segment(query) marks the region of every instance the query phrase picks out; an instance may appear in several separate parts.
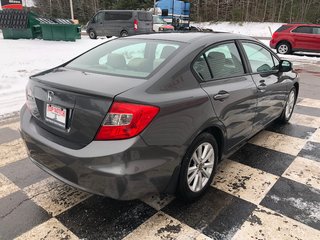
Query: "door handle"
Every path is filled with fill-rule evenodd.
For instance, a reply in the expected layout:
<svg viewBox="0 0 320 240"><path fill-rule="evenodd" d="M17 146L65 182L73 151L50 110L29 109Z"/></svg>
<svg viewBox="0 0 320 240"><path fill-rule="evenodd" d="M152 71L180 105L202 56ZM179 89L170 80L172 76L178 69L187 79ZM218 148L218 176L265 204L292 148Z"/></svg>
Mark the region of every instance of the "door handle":
<svg viewBox="0 0 320 240"><path fill-rule="evenodd" d="M215 94L213 97L215 101L216 100L222 101L230 96L230 94L226 91L222 90L217 93L219 94Z"/></svg>
<svg viewBox="0 0 320 240"><path fill-rule="evenodd" d="M261 80L260 79L259 84L257 87L259 91L264 92L266 89L267 85L265 84L265 80Z"/></svg>

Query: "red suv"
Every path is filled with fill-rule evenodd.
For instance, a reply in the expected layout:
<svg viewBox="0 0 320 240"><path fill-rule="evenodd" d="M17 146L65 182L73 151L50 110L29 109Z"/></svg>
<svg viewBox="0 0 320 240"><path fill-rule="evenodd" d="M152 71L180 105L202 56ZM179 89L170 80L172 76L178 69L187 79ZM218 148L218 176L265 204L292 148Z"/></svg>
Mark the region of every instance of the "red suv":
<svg viewBox="0 0 320 240"><path fill-rule="evenodd" d="M276 49L278 53L283 54L289 54L295 51L297 51L320 52L320 25L310 24L287 24L283 25L274 33L270 42L270 47Z"/></svg>

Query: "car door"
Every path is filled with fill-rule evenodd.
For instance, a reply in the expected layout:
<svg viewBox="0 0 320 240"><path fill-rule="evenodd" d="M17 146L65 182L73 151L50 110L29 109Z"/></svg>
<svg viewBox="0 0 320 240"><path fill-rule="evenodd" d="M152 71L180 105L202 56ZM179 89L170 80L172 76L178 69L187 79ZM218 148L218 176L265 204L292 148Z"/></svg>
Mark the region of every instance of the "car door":
<svg viewBox="0 0 320 240"><path fill-rule="evenodd" d="M318 52L320 52L320 27L314 27L312 28L313 30L314 40L313 45L313 49L317 51Z"/></svg>
<svg viewBox="0 0 320 240"><path fill-rule="evenodd" d="M106 34L104 34L105 25L104 27L105 19L105 12L98 12L94 18L93 21L94 19L93 27L95 31L98 36L102 36Z"/></svg>
<svg viewBox="0 0 320 240"><path fill-rule="evenodd" d="M201 81L201 86L207 93L211 100L215 114L224 125L226 129L227 139L226 144L227 150L231 150L235 145L251 136L256 112L257 101L256 96L257 88L250 75L245 72L247 72L239 53L237 45L234 41L230 41L211 46L206 50L194 61L193 68Z"/></svg>
<svg viewBox="0 0 320 240"><path fill-rule="evenodd" d="M300 26L293 30L292 29L292 33L295 44L294 45L294 49L301 50L308 50L312 49L312 46L314 41L314 37L315 37L312 33L312 28L308 26Z"/></svg>
<svg viewBox="0 0 320 240"><path fill-rule="evenodd" d="M106 12L104 25L106 33L104 34L107 36L119 36L121 26L119 26L119 21L117 20L118 16L119 13L117 12L110 11Z"/></svg>
<svg viewBox="0 0 320 240"><path fill-rule="evenodd" d="M257 95L258 101L257 113L256 118L254 125L254 132L259 131L276 118L282 113L287 96L287 86L284 80L278 70L279 66L279 61L275 55L262 44L256 42L246 41L241 41L243 48L244 54L249 64L252 74L252 78L258 89Z"/></svg>

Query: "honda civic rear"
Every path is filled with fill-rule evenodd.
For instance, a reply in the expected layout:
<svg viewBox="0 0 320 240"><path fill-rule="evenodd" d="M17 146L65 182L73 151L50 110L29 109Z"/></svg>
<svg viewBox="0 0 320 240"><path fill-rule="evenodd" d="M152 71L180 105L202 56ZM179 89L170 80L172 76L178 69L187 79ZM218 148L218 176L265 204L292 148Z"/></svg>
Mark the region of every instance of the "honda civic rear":
<svg viewBox="0 0 320 240"><path fill-rule="evenodd" d="M135 98L128 99L126 93L141 86L145 86L152 75L169 60L169 56L183 47L183 43L135 39L119 39L102 45L63 65L48 71L32 76L29 81L26 90L27 100L21 111L21 133L29 151L30 158L35 164L55 177L73 186L89 192L124 200L137 198L147 193L166 191L170 186L170 182L184 150L184 146L162 146L148 143L142 138L141 133L146 131L161 115L160 104L152 103L143 99L143 93ZM149 54L157 55L152 64L144 57Z"/></svg>

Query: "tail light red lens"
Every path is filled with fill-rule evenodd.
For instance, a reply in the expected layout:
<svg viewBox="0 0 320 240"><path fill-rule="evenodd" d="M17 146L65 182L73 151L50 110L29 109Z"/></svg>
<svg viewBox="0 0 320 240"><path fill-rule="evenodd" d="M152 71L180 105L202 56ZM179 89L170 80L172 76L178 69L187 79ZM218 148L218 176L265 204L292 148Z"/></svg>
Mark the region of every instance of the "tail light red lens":
<svg viewBox="0 0 320 240"><path fill-rule="evenodd" d="M136 136L142 132L149 124L159 112L159 108L154 106L126 103L118 102L114 102L96 136L94 140L114 140L127 139Z"/></svg>
<svg viewBox="0 0 320 240"><path fill-rule="evenodd" d="M274 32L272 36L272 39L276 38L278 36L278 32Z"/></svg>
<svg viewBox="0 0 320 240"><path fill-rule="evenodd" d="M138 20L135 19L134 22L134 30L137 31L138 29Z"/></svg>

